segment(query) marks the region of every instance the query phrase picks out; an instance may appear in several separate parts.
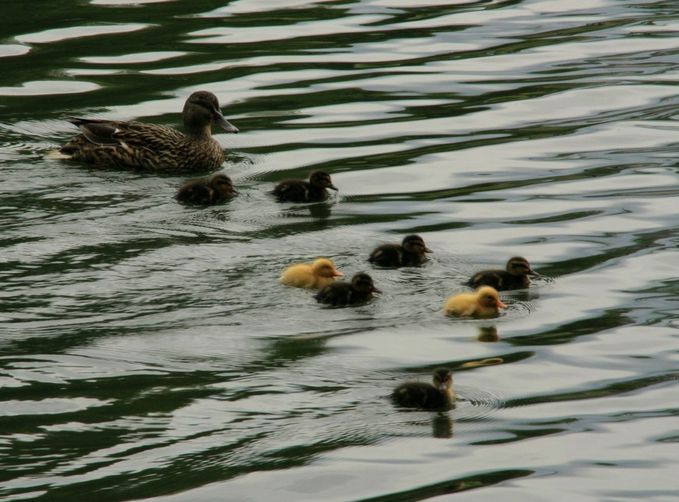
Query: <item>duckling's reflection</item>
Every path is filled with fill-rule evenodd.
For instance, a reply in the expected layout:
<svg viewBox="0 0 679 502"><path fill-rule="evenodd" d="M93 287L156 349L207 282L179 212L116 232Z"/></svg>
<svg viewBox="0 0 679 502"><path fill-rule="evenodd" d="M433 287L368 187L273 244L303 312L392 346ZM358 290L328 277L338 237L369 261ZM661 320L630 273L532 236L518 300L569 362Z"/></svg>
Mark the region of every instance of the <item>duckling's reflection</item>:
<svg viewBox="0 0 679 502"><path fill-rule="evenodd" d="M432 422L432 436L436 438L452 438L453 434L453 422L451 418L448 413L443 412L439 412L433 417Z"/></svg>
<svg viewBox="0 0 679 502"><path fill-rule="evenodd" d="M539 298L539 292L535 289L524 289L522 290L518 290L511 293L511 298L521 302L529 302Z"/></svg>
<svg viewBox="0 0 679 502"><path fill-rule="evenodd" d="M497 328L494 324L490 326L483 326L479 327L479 330L477 338L479 342L496 342L500 340L500 336L499 336Z"/></svg>
<svg viewBox="0 0 679 502"><path fill-rule="evenodd" d="M331 215L331 210L332 204L324 202L321 202L308 205L310 215L314 218L323 220L329 218Z"/></svg>

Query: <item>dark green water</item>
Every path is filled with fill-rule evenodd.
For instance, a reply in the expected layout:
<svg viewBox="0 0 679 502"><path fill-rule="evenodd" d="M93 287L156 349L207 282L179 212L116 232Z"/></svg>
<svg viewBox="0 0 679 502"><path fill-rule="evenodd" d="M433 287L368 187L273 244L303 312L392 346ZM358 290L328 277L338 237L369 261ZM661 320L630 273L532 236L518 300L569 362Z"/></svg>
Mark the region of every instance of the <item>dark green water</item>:
<svg viewBox="0 0 679 502"><path fill-rule="evenodd" d="M5 500L311 501L380 500L676 500L679 255L677 140L677 82L679 7L673 1L575 0L420 2L414 0L308 1L11 0L3 2L0 99L0 499ZM216 135L229 154L224 167L242 194L226 205L209 208L180 207L172 197L183 178L93 168L46 157L76 132L65 119L70 115L141 120L177 126L184 99L198 88L214 91L240 135ZM442 304L475 269L501 266L511 255L525 255L544 276L529 290L502 294L510 308L496 321L458 321L442 316ZM343 309L318 308L308 292L286 289L276 281L286 264L330 256L347 275L366 269L385 294L365 306ZM396 410L386 398L398 381L427 378L436 366L452 367L461 402L447 414ZM341 193L331 203L311 206L274 203L267 193L276 181L320 168L330 172ZM373 246L419 232L435 253L422 269L372 270L365 261Z"/></svg>

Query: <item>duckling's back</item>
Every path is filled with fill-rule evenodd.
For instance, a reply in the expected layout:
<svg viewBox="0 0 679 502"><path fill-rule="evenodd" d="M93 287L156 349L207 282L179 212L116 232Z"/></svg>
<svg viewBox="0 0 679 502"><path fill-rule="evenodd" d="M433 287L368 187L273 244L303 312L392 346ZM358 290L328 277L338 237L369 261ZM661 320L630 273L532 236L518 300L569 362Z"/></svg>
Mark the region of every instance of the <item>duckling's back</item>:
<svg viewBox="0 0 679 502"><path fill-rule="evenodd" d="M315 287L315 277L314 277L311 264L303 264L293 265L285 269L280 278L280 282L287 285L296 287L311 288Z"/></svg>
<svg viewBox="0 0 679 502"><path fill-rule="evenodd" d="M523 283L528 281L525 277L513 276L505 270L487 270L478 272L471 277L465 284L475 289L482 286L490 286L499 291L515 289L519 289L528 286Z"/></svg>
<svg viewBox="0 0 679 502"><path fill-rule="evenodd" d="M449 408L451 405L451 400L447 398L445 394L435 388L431 384L420 382L408 382L400 385L395 389L391 396L393 402L400 406L412 408L429 409L438 409Z"/></svg>
<svg viewBox="0 0 679 502"><path fill-rule="evenodd" d="M403 265L403 248L397 244L383 244L385 245L378 246L371 254L368 261L380 267L398 267Z"/></svg>
<svg viewBox="0 0 679 502"><path fill-rule="evenodd" d="M447 315L466 316L470 316L474 314L477 306L477 298L475 294L471 293L463 293L452 296L448 299L444 307L444 310Z"/></svg>

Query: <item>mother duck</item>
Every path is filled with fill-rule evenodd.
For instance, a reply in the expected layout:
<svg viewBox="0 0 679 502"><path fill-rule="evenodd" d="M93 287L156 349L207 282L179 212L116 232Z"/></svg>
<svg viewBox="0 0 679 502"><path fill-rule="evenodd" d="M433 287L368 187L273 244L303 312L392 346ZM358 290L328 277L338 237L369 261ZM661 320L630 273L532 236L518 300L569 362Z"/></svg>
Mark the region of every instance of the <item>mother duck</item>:
<svg viewBox="0 0 679 502"><path fill-rule="evenodd" d="M61 148L59 152L71 159L102 166L130 167L136 169L167 173L181 173L207 171L219 169L224 160L224 153L218 142L212 137L211 128L213 123L218 125L228 132L237 133L238 129L227 121L220 111L217 97L209 91L197 91L190 95L185 104L182 113L185 133L165 126L134 121L130 122L76 118L69 120L80 129L82 134L78 135Z"/></svg>

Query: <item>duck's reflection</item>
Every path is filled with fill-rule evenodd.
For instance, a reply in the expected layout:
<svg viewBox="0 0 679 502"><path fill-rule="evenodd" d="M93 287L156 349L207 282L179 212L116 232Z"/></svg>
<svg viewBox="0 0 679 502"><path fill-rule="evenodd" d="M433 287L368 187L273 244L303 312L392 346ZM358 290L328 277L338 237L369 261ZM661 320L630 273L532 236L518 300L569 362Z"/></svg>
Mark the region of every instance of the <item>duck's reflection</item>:
<svg viewBox="0 0 679 502"><path fill-rule="evenodd" d="M453 434L453 421L447 412L439 412L433 417L432 422L432 436L436 438L452 438Z"/></svg>
<svg viewBox="0 0 679 502"><path fill-rule="evenodd" d="M329 218L331 215L331 210L332 204L324 202L321 202L308 205L308 209L311 216L314 218L323 220Z"/></svg>
<svg viewBox="0 0 679 502"><path fill-rule="evenodd" d="M496 342L500 340L500 337L496 325L492 325L490 326L483 326L479 327L478 335L477 337L478 341L483 342Z"/></svg>

